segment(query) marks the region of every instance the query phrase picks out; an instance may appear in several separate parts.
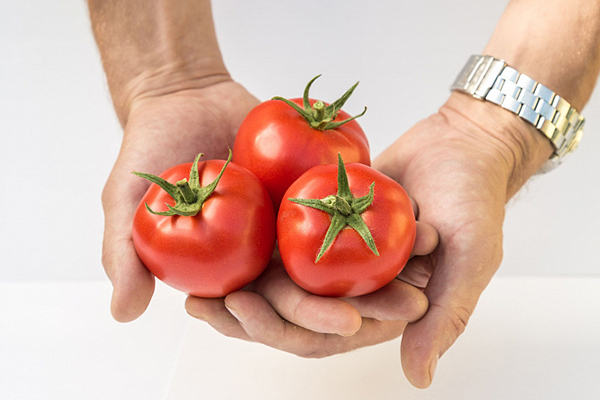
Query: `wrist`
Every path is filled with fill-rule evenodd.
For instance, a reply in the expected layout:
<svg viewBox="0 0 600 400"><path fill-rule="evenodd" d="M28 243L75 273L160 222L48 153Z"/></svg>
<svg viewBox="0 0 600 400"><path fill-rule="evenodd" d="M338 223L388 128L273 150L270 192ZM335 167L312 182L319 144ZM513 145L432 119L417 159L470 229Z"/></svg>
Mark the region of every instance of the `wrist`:
<svg viewBox="0 0 600 400"><path fill-rule="evenodd" d="M204 60L206 61L196 63L168 62L162 65L150 66L139 70L137 74L131 77L119 88L111 89L115 109L121 122L124 127L129 115L134 108L149 98L155 98L188 90L202 89L232 79L221 62Z"/></svg>
<svg viewBox="0 0 600 400"><path fill-rule="evenodd" d="M109 87L120 122L124 126L133 105L138 99L153 97L185 90L202 88L229 79L218 45L212 18L210 0L165 0L158 2L150 2L143 0L131 0L124 2L116 0L88 0L92 25L106 74Z"/></svg>
<svg viewBox="0 0 600 400"><path fill-rule="evenodd" d="M202 89L220 82L231 80L216 43L185 53L171 47L168 41L142 56L123 63L119 62L119 57L104 62L109 87L115 110L122 126L126 125L129 114L138 103L142 103L144 99L153 98L189 90ZM125 53L129 52L125 47L112 50Z"/></svg>
<svg viewBox="0 0 600 400"><path fill-rule="evenodd" d="M465 141L484 155L489 167L503 174L507 183L507 200L519 190L527 180L539 170L551 156L554 150L552 143L540 132L534 127L516 115L492 103L476 99L466 94L453 92L445 104L440 108L439 112L454 129L450 129L451 140Z"/></svg>

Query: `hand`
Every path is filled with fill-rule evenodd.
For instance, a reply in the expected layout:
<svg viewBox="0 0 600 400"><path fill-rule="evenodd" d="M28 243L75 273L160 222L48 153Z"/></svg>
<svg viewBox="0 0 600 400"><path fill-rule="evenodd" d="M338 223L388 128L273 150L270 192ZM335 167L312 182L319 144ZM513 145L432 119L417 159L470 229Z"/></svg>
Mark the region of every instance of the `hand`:
<svg viewBox="0 0 600 400"><path fill-rule="evenodd" d="M423 316L428 306L427 299L420 290L400 280L395 280L383 288L373 293L358 297L341 299L316 296L309 293L299 287L290 279L282 265L279 257L276 253L267 270L252 284L241 291L235 292L222 299L203 299L189 296L185 305L189 314L207 322L224 335L260 343L304 357L323 357L390 340L401 335L408 321L415 321ZM431 253L436 246L438 237L436 231L429 225L417 221L417 235L412 257L405 269L419 264L419 257Z"/></svg>
<svg viewBox="0 0 600 400"><path fill-rule="evenodd" d="M199 152L206 154L203 159L227 157L228 147L232 147L237 128L247 113L258 104L258 100L226 76L221 81L202 88L189 89L158 96L148 96L132 101L126 119L125 132L120 153L103 191L102 199L105 216L105 226L102 259L105 270L114 287L111 308L114 319L120 321L130 321L141 315L148 305L154 291L154 278L139 260L132 243L132 222L136 207L148 187L148 182L133 175L132 170L158 174L167 168L180 163L192 161Z"/></svg>
<svg viewBox="0 0 600 400"><path fill-rule="evenodd" d="M552 153L552 145L540 133L509 112L489 103L482 102L461 94L453 94L449 101L433 116L415 125L375 160L376 167L401 183L419 204L421 222L430 224L437 229L440 239L438 248L416 268L404 269L399 279L423 289L429 300L429 309L423 318L406 326L401 346L402 364L407 377L413 385L422 388L430 386L438 359L455 341L464 330L482 292L499 266L502 258L502 229L506 202Z"/></svg>

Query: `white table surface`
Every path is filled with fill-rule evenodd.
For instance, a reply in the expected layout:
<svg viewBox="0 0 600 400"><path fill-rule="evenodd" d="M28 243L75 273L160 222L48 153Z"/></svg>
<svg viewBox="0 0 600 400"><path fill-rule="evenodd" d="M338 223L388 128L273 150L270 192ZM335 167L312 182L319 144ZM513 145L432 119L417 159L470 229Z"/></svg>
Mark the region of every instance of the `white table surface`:
<svg viewBox="0 0 600 400"><path fill-rule="evenodd" d="M0 399L111 399L177 400L190 399L410 399L600 399L600 276L581 277L497 277L485 292L465 334L440 361L433 386L426 390L416 390L409 385L401 371L398 340L321 360L303 359L259 345L222 337L205 324L188 317L183 308L184 296L160 284L147 313L134 323L120 324L111 319L108 309L111 288L107 282L39 283L0 283Z"/></svg>

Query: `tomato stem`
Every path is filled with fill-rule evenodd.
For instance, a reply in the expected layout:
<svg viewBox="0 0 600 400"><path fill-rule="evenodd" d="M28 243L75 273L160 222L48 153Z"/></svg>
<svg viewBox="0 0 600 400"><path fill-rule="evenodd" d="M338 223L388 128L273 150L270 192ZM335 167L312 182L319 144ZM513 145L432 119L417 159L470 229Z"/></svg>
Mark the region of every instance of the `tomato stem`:
<svg viewBox="0 0 600 400"><path fill-rule="evenodd" d="M315 103L312 107L314 111L313 115L314 121L310 124L316 129L323 130L325 126L329 122L325 116L326 106L323 102L319 100Z"/></svg>
<svg viewBox="0 0 600 400"><path fill-rule="evenodd" d="M352 208L348 201L338 195L332 195L323 199L322 201L330 204L333 208L344 216L348 216L353 213Z"/></svg>
<svg viewBox="0 0 600 400"><path fill-rule="evenodd" d="M354 91L358 84L358 81L338 99L328 106L323 101L317 101L311 106L309 98L309 93L312 83L322 75L318 75L310 80L305 89L303 96L303 105L302 107L291 101L282 97L278 96L273 97L273 100L283 101L295 110L309 123L312 128L323 131L335 129L353 120L362 116L366 113L366 106L361 113L345 120L339 121L335 121L339 112Z"/></svg>
<svg viewBox="0 0 600 400"><path fill-rule="evenodd" d="M185 178L175 183L178 188L185 202L189 204L196 202L198 198L190 186L190 185L186 179Z"/></svg>
<svg viewBox="0 0 600 400"><path fill-rule="evenodd" d="M335 239L344 227L349 226L353 228L361 237L374 254L379 255L375 242L368 227L362 218L362 214L372 203L374 199L374 181L369 188L369 193L365 196L357 198L353 196L350 189L346 170L341 156L338 152L338 189L337 194L328 196L322 199L307 199L289 198L289 200L298 204L320 210L326 212L331 215L331 223L327 231L322 245L317 255L315 263L318 262L325 253L332 245Z"/></svg>
<svg viewBox="0 0 600 400"><path fill-rule="evenodd" d="M196 156L190 171L189 182L185 178L173 184L158 176L144 173L134 172L132 173L157 184L164 190L174 199L176 204L173 206L167 205L168 211L162 212L153 211L146 203L147 210L155 215L172 216L176 215L183 216L196 216L200 211L204 203L212 194L216 188L224 172L232 157L232 153L230 148L228 158L222 168L215 180L205 187L201 187L199 180L198 163L203 154L201 153Z"/></svg>

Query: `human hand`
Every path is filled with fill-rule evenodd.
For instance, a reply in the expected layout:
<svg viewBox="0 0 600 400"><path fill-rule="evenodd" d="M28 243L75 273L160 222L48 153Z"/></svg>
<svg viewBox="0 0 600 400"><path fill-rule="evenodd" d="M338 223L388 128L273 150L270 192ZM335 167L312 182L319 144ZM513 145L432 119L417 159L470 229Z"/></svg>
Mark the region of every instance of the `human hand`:
<svg viewBox="0 0 600 400"><path fill-rule="evenodd" d="M401 183L419 204L419 218L437 229L440 238L439 245L429 258L420 258L421 262L416 268L404 269L399 279L423 289L429 300L429 309L423 318L406 326L401 346L402 364L407 377L414 386L425 388L431 384L438 358L450 347L464 330L482 292L499 266L502 258L502 229L506 203L524 183L548 158L553 150L549 141L516 116L490 103L485 103L457 93L436 114L414 126L378 157L374 163L377 168Z"/></svg>
<svg viewBox="0 0 600 400"><path fill-rule="evenodd" d="M254 282L241 291L235 292L221 299L208 299L188 297L186 307L189 314L208 323L223 335L256 342L304 357L323 357L390 340L401 335L408 321L415 321L422 317L428 306L427 299L420 290L402 281L396 279L378 291L360 297L340 299L313 295L297 286L288 276L277 253L266 271ZM431 253L437 244L437 232L430 226L417 221L417 235L411 258L405 269L418 265L420 257Z"/></svg>
<svg viewBox="0 0 600 400"><path fill-rule="evenodd" d="M159 95L146 95L132 101L125 119L125 131L121 150L103 191L102 200L105 216L105 226L102 259L105 270L113 285L111 312L116 320L125 322L135 319L145 311L153 294L154 278L137 257L132 240L132 221L137 206L148 186L148 182L133 175L131 171L143 171L157 175L170 166L191 161L200 152L205 153L205 159L218 158L227 159L228 147L232 147L238 126L249 111L258 104L257 100L242 87L224 76L219 81L212 80L210 85Z"/></svg>

